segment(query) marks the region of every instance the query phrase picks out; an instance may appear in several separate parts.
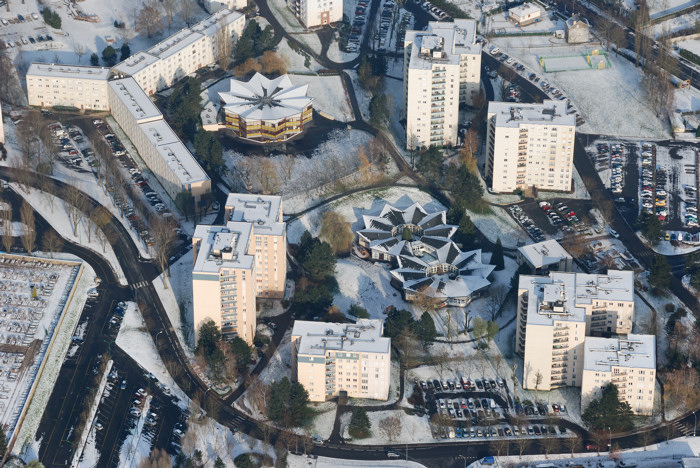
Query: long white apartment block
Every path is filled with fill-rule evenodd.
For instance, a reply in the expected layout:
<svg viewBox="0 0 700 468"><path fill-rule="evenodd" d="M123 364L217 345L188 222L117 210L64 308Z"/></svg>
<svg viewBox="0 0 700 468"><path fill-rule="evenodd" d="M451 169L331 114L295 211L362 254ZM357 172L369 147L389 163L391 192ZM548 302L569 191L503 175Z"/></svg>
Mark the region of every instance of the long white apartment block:
<svg viewBox="0 0 700 468"><path fill-rule="evenodd" d="M306 28L313 28L341 21L343 16L343 0L286 0L288 7L303 24Z"/></svg>
<svg viewBox="0 0 700 468"><path fill-rule="evenodd" d="M567 114L567 104L563 101L546 100L541 104L530 104L503 102L489 102L487 121L488 125L487 138L486 177L491 181L491 189L495 192L508 192L529 187L554 191L569 191L572 187L574 142L575 136L575 114Z"/></svg>
<svg viewBox="0 0 700 468"><path fill-rule="evenodd" d="M584 351L584 367L581 388L581 411L583 412L593 399L601 398L603 387L611 382L618 387L618 397L621 402L628 402L635 414L646 415L652 415L655 395L656 355L655 335L644 335L630 334L623 338L608 338L590 337L586 339Z"/></svg>
<svg viewBox="0 0 700 468"><path fill-rule="evenodd" d="M107 85L110 69L102 67L62 65L54 64L32 63L29 67L26 75L27 95L29 106L48 107L62 106L71 107L83 110L109 110Z"/></svg>
<svg viewBox="0 0 700 468"><path fill-rule="evenodd" d="M256 325L256 299L284 298L287 265L286 260L286 224L283 220L282 198L278 196L267 196L230 193L225 204L226 224L222 226L198 225L192 240L194 257L193 286L194 324L196 333L204 321L211 319L217 323L226 337L238 336L252 344Z"/></svg>
<svg viewBox="0 0 700 468"><path fill-rule="evenodd" d="M309 394L310 401L325 401L346 391L348 397L387 400L391 376L391 338L382 337L383 325L382 320L359 319L355 324L339 323L327 323L307 321L295 321L291 336L292 352L292 379L302 384Z"/></svg>
<svg viewBox="0 0 700 468"><path fill-rule="evenodd" d="M457 19L453 23L429 22L427 31L406 31L404 45L404 109L406 117L407 145L409 149L424 147L456 144L458 134L459 104L472 104L480 89L481 45L476 43L476 24L475 20Z"/></svg>
<svg viewBox="0 0 700 468"><path fill-rule="evenodd" d="M581 386L583 350L582 346L589 335L607 333L626 334L631 332L634 313L634 272L610 270L604 275L557 272L552 272L547 276L537 276L521 275L519 279L517 308L516 351L524 357L523 388L546 390L563 386Z"/></svg>
<svg viewBox="0 0 700 468"><path fill-rule="evenodd" d="M245 16L240 12L223 9L218 11L208 18L189 28L183 29L165 39L148 50L137 53L113 67L112 72L118 75L125 75L133 77L148 95L169 87L177 81L196 71L201 68L215 63L217 58L219 43L217 36L221 29L223 37L231 41L241 36L245 25Z"/></svg>
<svg viewBox="0 0 700 468"><path fill-rule="evenodd" d="M113 117L134 145L143 160L173 200L180 191L190 191L197 202L204 193L211 192L211 180L193 156L163 118L161 113L132 77L108 81L110 109Z"/></svg>

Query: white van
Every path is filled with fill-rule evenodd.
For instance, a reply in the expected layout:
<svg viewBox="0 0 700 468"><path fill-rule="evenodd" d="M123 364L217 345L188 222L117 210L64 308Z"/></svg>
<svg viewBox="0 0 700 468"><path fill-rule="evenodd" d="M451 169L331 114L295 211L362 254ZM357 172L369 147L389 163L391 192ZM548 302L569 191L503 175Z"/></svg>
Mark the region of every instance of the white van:
<svg viewBox="0 0 700 468"><path fill-rule="evenodd" d="M87 290L87 293L86 293L89 298L97 298L99 294L96 288L91 288Z"/></svg>

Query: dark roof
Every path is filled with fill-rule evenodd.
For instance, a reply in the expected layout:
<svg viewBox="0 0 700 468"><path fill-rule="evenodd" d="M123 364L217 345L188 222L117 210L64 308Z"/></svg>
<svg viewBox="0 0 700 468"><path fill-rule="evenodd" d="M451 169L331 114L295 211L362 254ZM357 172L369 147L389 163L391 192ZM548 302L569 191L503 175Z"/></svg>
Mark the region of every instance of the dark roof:
<svg viewBox="0 0 700 468"><path fill-rule="evenodd" d="M425 267L424 265L416 261L411 257L407 257L402 255L400 258L400 262L402 266L402 267L422 271L426 268Z"/></svg>
<svg viewBox="0 0 700 468"><path fill-rule="evenodd" d="M428 228L437 226L443 224L442 219L442 218L439 214L435 214L432 218L427 220L424 224L421 224L421 226L424 230Z"/></svg>
<svg viewBox="0 0 700 468"><path fill-rule="evenodd" d="M390 237L391 237L391 233L386 231L366 230L362 230L364 231L359 231L359 233L369 240L377 240L384 239Z"/></svg>
<svg viewBox="0 0 700 468"><path fill-rule="evenodd" d="M453 242L451 245L450 243L450 248L447 252L447 258L445 259L448 263L452 263L452 262L455 258L459 257L460 252L456 245L455 246Z"/></svg>
<svg viewBox="0 0 700 468"><path fill-rule="evenodd" d="M438 249L442 247L449 242L450 242L448 239L431 237L425 237L425 236L420 240L424 243L436 249Z"/></svg>
<svg viewBox="0 0 700 468"><path fill-rule="evenodd" d="M426 216L428 216L423 211L417 208L414 211L411 221L412 224L417 224Z"/></svg>
<svg viewBox="0 0 700 468"><path fill-rule="evenodd" d="M391 232L392 228L393 230L393 225L389 223L384 223L380 221L375 219L371 219L370 222L370 227L373 229L380 229L382 230Z"/></svg>
<svg viewBox="0 0 700 468"><path fill-rule="evenodd" d="M429 228L424 230L424 235L439 237L449 237L452 230L452 226L441 226L437 227Z"/></svg>
<svg viewBox="0 0 700 468"><path fill-rule="evenodd" d="M455 267L460 268L466 267L475 257L477 253L475 253L471 255L454 264Z"/></svg>
<svg viewBox="0 0 700 468"><path fill-rule="evenodd" d="M384 218L388 219L394 225L392 226L397 226L403 224L404 224L403 213L403 212L393 209L389 209L386 214L385 212Z"/></svg>

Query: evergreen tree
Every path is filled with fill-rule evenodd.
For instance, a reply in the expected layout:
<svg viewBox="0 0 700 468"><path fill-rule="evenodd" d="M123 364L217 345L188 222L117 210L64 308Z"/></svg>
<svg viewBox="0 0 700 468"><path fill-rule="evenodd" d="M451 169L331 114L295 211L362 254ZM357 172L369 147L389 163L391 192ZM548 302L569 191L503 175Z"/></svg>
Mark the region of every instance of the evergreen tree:
<svg viewBox="0 0 700 468"><path fill-rule="evenodd" d="M97 54L96 53L92 53L90 57L90 64L93 66L99 66L99 58Z"/></svg>
<svg viewBox="0 0 700 468"><path fill-rule="evenodd" d="M414 321L412 313L403 309L392 308L392 310L387 314L387 318L385 320L384 331L384 335L391 338L394 338L400 334L406 328L412 329L414 326Z"/></svg>
<svg viewBox="0 0 700 468"><path fill-rule="evenodd" d="M303 267L313 281L321 281L329 276L334 275L337 259L330 245L325 242L319 242L313 246L304 259L303 263Z"/></svg>
<svg viewBox="0 0 700 468"><path fill-rule="evenodd" d="M102 55L102 59L104 63L108 66L113 66L117 61L117 52L113 47L109 45L103 49Z"/></svg>
<svg viewBox="0 0 700 468"><path fill-rule="evenodd" d="M348 428L348 432L351 437L358 439L366 438L371 436L371 424L367 415L367 412L362 408L357 408L352 413L351 419Z"/></svg>
<svg viewBox="0 0 700 468"><path fill-rule="evenodd" d="M129 57L131 56L131 51L129 46L128 43L124 43L121 47L120 52L120 61L124 61L125 60Z"/></svg>
<svg viewBox="0 0 700 468"><path fill-rule="evenodd" d="M359 319L366 319L370 318L370 316L368 310L356 304L352 304L354 305L351 305L348 311L349 314Z"/></svg>
<svg viewBox="0 0 700 468"><path fill-rule="evenodd" d="M420 321L418 323L418 327L417 336L421 341L424 346L429 346L434 340L437 335L437 333L434 321L430 314L428 312L424 312L421 317Z"/></svg>
<svg viewBox="0 0 700 468"><path fill-rule="evenodd" d="M504 258L503 249L501 241L499 237L494 248L491 259L491 264L496 266L495 270L500 271L505 268L504 263Z"/></svg>
<svg viewBox="0 0 700 468"><path fill-rule="evenodd" d="M662 289L670 286L671 274L671 270L665 256L658 253L652 260L649 273L649 282L652 287L656 289Z"/></svg>
<svg viewBox="0 0 700 468"><path fill-rule="evenodd" d="M270 389L271 395L268 410L268 415L270 419L287 427L297 427L305 423L310 416L310 410L308 406L308 393L300 383L291 383L287 377L284 378L272 384Z"/></svg>
<svg viewBox="0 0 700 468"><path fill-rule="evenodd" d="M583 421L591 428L595 430L604 430L609 429L616 432L630 430L633 426L633 413L630 405L626 402L621 402L618 397L618 388L614 383L609 383L603 387L601 398L591 401L585 410L582 416Z"/></svg>
<svg viewBox="0 0 700 468"><path fill-rule="evenodd" d="M197 352L203 352L205 356L210 356L218 347L218 345L221 340L221 332L216 324L213 320L209 320L201 324L197 346Z"/></svg>
<svg viewBox="0 0 700 468"><path fill-rule="evenodd" d="M7 449L7 444L6 435L4 430L1 426L0 429L0 458L4 457L6 453Z"/></svg>
<svg viewBox="0 0 700 468"><path fill-rule="evenodd" d="M244 340L239 337L234 337L230 342L230 347L232 352L236 357L237 363L239 367L245 367L250 361L252 356L252 352L251 348Z"/></svg>
<svg viewBox="0 0 700 468"><path fill-rule="evenodd" d="M225 464L219 455L217 457L214 463L214 468L226 468Z"/></svg>

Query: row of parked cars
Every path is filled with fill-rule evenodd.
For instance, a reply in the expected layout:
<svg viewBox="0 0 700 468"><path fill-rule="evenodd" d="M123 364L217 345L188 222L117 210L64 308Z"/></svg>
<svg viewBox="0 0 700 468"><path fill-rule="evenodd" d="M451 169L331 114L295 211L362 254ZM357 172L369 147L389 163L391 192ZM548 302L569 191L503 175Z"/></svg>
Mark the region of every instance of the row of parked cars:
<svg viewBox="0 0 700 468"><path fill-rule="evenodd" d="M686 196L684 200L684 206L685 210L684 217L684 223L689 227L698 227L697 206L698 195L696 186L685 185L684 188L684 192Z"/></svg>
<svg viewBox="0 0 700 468"><path fill-rule="evenodd" d="M367 22L367 14L370 7L368 0L360 0L357 4L354 17L351 25L350 34L347 41L346 48L346 52L358 52L359 50L364 28Z"/></svg>
<svg viewBox="0 0 700 468"><path fill-rule="evenodd" d="M449 21L453 18L444 11L438 7L433 5L427 0L414 0L414 2L430 15L437 19L441 21Z"/></svg>
<svg viewBox="0 0 700 468"><path fill-rule="evenodd" d="M385 51L387 43L390 41L391 36L390 31L392 25L395 7L396 7L394 0L387 0L383 3L379 19L380 20L378 33L379 39L379 48Z"/></svg>
<svg viewBox="0 0 700 468"><path fill-rule="evenodd" d="M553 206L548 201L543 201L539 203L540 208L544 211L553 225L565 232L572 233L576 230L582 232L586 230L586 227L577 216L575 212L562 202L557 203Z"/></svg>
<svg viewBox="0 0 700 468"><path fill-rule="evenodd" d="M541 242L545 240L545 236L543 231L537 227L531 218L525 214L521 208L516 205L514 205L508 208L512 215L526 231L531 237L535 242Z"/></svg>
<svg viewBox="0 0 700 468"><path fill-rule="evenodd" d="M469 427L460 426L443 428L441 432L434 431L432 436L436 439L443 438L483 438L510 437L542 435L544 436L551 435L566 434L567 430L565 427L561 426L534 424L517 426L501 425Z"/></svg>
<svg viewBox="0 0 700 468"><path fill-rule="evenodd" d="M481 391L506 387L504 379L470 379L466 377L462 377L457 379L446 379L420 380L419 384L422 390L426 392L430 391L441 392L460 391L464 390L469 391Z"/></svg>

